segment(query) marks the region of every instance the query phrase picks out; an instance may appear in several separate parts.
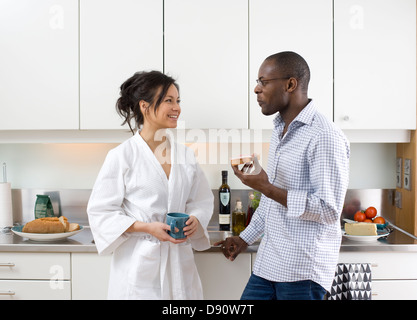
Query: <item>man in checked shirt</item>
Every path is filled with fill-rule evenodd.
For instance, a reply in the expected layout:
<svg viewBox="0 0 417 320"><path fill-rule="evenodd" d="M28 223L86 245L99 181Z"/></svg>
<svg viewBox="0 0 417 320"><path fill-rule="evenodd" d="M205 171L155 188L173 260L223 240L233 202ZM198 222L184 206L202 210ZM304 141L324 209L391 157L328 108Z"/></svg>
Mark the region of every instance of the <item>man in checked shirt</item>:
<svg viewBox="0 0 417 320"><path fill-rule="evenodd" d="M281 52L267 57L260 67L255 92L263 115L276 114L273 123L273 132L270 143L267 173L263 170L257 175L244 174L237 166L233 166L234 173L244 184L262 193L260 204L247 228L238 236L228 238L221 243L224 255L232 261L251 244L263 235L258 251L252 274L240 299L301 299L305 300L322 299L331 286L338 260L341 238L340 217L348 184L350 145L341 130L317 111L313 100L308 98L308 85L310 77L310 71L307 63L301 56L293 52Z"/></svg>

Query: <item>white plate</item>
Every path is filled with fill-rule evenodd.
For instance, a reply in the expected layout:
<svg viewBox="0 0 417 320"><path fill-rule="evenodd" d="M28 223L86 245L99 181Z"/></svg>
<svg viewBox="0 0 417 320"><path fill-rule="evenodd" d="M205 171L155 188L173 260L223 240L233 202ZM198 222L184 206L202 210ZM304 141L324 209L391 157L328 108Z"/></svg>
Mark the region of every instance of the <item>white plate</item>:
<svg viewBox="0 0 417 320"><path fill-rule="evenodd" d="M11 228L12 231L19 236L30 239L30 240L39 241L52 241L61 240L67 238L80 232L83 230L83 226L80 226L80 229L75 231L62 233L32 233L22 232L22 230L23 226L16 226Z"/></svg>
<svg viewBox="0 0 417 320"><path fill-rule="evenodd" d="M365 236L351 235L344 233L346 232L342 230L342 235L348 239L360 242L366 242L375 241L382 237L389 235L389 231L385 229L386 230L377 230L378 235L374 236Z"/></svg>

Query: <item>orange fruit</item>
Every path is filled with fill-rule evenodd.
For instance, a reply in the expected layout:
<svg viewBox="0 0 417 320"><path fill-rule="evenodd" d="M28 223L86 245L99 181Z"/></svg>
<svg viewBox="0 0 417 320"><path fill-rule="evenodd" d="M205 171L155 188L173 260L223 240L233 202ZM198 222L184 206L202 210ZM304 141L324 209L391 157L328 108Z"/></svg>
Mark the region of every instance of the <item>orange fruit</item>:
<svg viewBox="0 0 417 320"><path fill-rule="evenodd" d="M354 220L358 222L363 222L366 218L366 217L365 213L361 211L357 211L354 216Z"/></svg>
<svg viewBox="0 0 417 320"><path fill-rule="evenodd" d="M373 219L373 223L381 224L385 224L386 222L384 218L379 216Z"/></svg>
<svg viewBox="0 0 417 320"><path fill-rule="evenodd" d="M376 208L371 206L372 207L368 207L365 211L365 214L368 219L372 219L373 218L377 215L377 211Z"/></svg>

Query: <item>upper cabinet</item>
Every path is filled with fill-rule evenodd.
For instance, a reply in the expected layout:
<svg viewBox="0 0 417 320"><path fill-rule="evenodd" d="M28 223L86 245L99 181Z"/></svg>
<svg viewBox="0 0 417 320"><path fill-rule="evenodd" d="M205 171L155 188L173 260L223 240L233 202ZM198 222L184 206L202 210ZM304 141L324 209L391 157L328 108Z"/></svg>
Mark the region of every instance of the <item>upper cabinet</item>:
<svg viewBox="0 0 417 320"><path fill-rule="evenodd" d="M181 105L182 109L180 126L187 128L248 128L248 6L246 1L238 0L210 0L165 0L164 14L165 18L164 24L165 28L164 56L165 72L176 79L180 87Z"/></svg>
<svg viewBox="0 0 417 320"><path fill-rule="evenodd" d="M71 0L1 0L0 6L0 130L79 129L78 84L78 2Z"/></svg>
<svg viewBox="0 0 417 320"><path fill-rule="evenodd" d="M293 51L298 53L306 60L310 67L311 77L309 88L309 97L313 99L317 108L332 121L333 119L333 24L332 0L299 0L287 1L265 0L249 0L249 12L250 24L249 35L250 51L249 56L250 72L249 93L250 97L249 120L249 126L253 129L272 129L272 121L274 116L267 116L263 115L257 102L254 90L258 76L258 70L264 59L270 55L283 51Z"/></svg>
<svg viewBox="0 0 417 320"><path fill-rule="evenodd" d="M163 70L163 11L162 0L80 0L80 129L122 129L121 124L124 120L117 114L115 106L120 92L120 85L137 71Z"/></svg>
<svg viewBox="0 0 417 320"><path fill-rule="evenodd" d="M68 133L69 139L81 134L100 134L104 130L127 129L115 108L121 84L137 71L159 70L175 78L179 84L182 112L178 128L193 129L272 129L273 116L263 116L254 93L259 67L267 56L282 51L295 51L305 58L311 69L309 94L318 109L347 133L356 135L355 142L370 142L369 138L362 138L364 133L381 136L380 132L408 133L416 128L416 0L410 0L247 0L35 0L0 0L0 133L8 138L11 130L57 130ZM405 142L395 138L388 142ZM53 139L54 133L46 131L49 136Z"/></svg>
<svg viewBox="0 0 417 320"><path fill-rule="evenodd" d="M334 1L334 88L335 92L334 111L334 122L343 129L416 129L416 0L345 0L343 1Z"/></svg>

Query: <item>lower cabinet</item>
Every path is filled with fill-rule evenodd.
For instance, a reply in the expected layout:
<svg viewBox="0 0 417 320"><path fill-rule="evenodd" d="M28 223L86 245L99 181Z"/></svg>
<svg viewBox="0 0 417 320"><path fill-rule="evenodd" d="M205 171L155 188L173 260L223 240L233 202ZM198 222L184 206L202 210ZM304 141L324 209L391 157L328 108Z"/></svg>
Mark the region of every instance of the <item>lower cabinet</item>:
<svg viewBox="0 0 417 320"><path fill-rule="evenodd" d="M196 265L200 276L203 288L204 299L226 300L224 299L239 300L251 273L251 254L245 253L238 256L236 260L232 262L228 260L221 253L200 253L196 252L194 256ZM100 256L94 253L72 253L72 259L71 263L72 271L72 299L76 300L87 299L91 300L107 298L108 281L110 269L110 264L111 256Z"/></svg>
<svg viewBox="0 0 417 320"><path fill-rule="evenodd" d="M417 300L417 280L372 280L372 300Z"/></svg>
<svg viewBox="0 0 417 320"><path fill-rule="evenodd" d="M417 252L341 252L339 258L340 263L371 263L372 289L372 300L412 300L417 299Z"/></svg>
<svg viewBox="0 0 417 320"><path fill-rule="evenodd" d="M71 300L71 280L55 281L51 282L50 280L0 280L0 300Z"/></svg>
<svg viewBox="0 0 417 320"><path fill-rule="evenodd" d="M0 300L58 299L67 300L93 300L106 299L107 295L111 256L100 256L96 253L58 253L0 252ZM339 263L370 263L372 275L372 299L377 300L417 300L417 252L340 252ZM204 298L208 300L239 300L242 293L250 276L256 253L241 253L233 263L225 258L222 253L210 252L195 252L195 260L203 286Z"/></svg>
<svg viewBox="0 0 417 320"><path fill-rule="evenodd" d="M239 300L250 276L252 267L251 264L251 253L242 253L232 262L226 259L222 253L203 253L194 253L195 260L203 287L203 291L204 299L209 300Z"/></svg>
<svg viewBox="0 0 417 320"><path fill-rule="evenodd" d="M71 267L72 271L72 300L102 300L107 299L108 286L108 282L110 270L111 255L106 255L100 256L96 253L72 253Z"/></svg>
<svg viewBox="0 0 417 320"><path fill-rule="evenodd" d="M20 300L31 299L35 300L39 299L44 300L66 300L71 299L71 276L70 253L10 253L0 252L0 300Z"/></svg>

